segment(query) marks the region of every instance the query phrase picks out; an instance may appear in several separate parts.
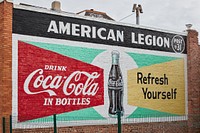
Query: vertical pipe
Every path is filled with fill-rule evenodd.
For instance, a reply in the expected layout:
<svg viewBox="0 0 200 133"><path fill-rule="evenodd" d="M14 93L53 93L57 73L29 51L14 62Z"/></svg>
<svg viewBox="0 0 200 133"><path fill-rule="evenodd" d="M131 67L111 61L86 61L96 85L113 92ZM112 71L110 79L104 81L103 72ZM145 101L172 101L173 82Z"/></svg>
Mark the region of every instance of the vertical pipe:
<svg viewBox="0 0 200 133"><path fill-rule="evenodd" d="M118 133L121 133L121 111L117 111L118 124Z"/></svg>
<svg viewBox="0 0 200 133"><path fill-rule="evenodd" d="M57 129L56 118L56 114L53 115L54 125L54 133L57 133Z"/></svg>
<svg viewBox="0 0 200 133"><path fill-rule="evenodd" d="M136 17L136 24L139 25L139 17L140 16Z"/></svg>
<svg viewBox="0 0 200 133"><path fill-rule="evenodd" d="M4 116L2 120L3 126L3 130L2 128L3 132L4 133L6 133L5 122L5 118Z"/></svg>
<svg viewBox="0 0 200 133"><path fill-rule="evenodd" d="M12 133L12 115L10 115L10 133Z"/></svg>
<svg viewBox="0 0 200 133"><path fill-rule="evenodd" d="M137 6L136 11L136 24L139 25L139 8Z"/></svg>

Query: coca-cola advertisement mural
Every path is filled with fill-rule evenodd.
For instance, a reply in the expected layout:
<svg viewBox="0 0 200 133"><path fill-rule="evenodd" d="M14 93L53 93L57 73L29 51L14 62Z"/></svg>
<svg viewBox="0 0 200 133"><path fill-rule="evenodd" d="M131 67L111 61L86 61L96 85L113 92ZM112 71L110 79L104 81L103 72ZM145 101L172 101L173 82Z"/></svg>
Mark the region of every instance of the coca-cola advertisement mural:
<svg viewBox="0 0 200 133"><path fill-rule="evenodd" d="M30 122L40 126L42 122L52 123L52 115L56 115L58 126L96 125L103 124L117 124L117 114L120 113L122 123L150 122L171 121L187 120L187 64L186 35L174 33L162 30L157 30L138 26L136 27L115 22L110 22L99 20L95 20L88 18L80 18L61 13L62 15L40 12L31 12L19 7L14 9L13 26L13 44L12 48L13 56L12 60L13 102L12 114L14 117L13 123L15 123L14 128L21 128L25 124ZM38 25L34 28L27 30L30 25ZM52 126L51 124L46 126Z"/></svg>
<svg viewBox="0 0 200 133"><path fill-rule="evenodd" d="M103 69L99 67L59 54L54 52L37 47L25 42L19 41L18 44L18 84L19 87L18 92L18 110L19 114L18 115L19 121L29 120L60 113L73 111L91 107L105 104L104 103L104 86L103 82L104 80ZM42 110L46 110L45 112Z"/></svg>

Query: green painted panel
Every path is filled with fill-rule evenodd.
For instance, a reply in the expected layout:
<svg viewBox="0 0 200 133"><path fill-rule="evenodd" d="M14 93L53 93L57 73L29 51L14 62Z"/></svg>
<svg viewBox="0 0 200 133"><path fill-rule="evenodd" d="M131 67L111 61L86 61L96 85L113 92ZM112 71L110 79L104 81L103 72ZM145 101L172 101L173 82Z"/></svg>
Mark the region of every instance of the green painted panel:
<svg viewBox="0 0 200 133"><path fill-rule="evenodd" d="M178 115L169 113L163 112L158 111L149 109L143 108L138 107L132 114L127 117L128 118L143 118L158 117L163 117L176 116L180 116Z"/></svg>
<svg viewBox="0 0 200 133"><path fill-rule="evenodd" d="M94 108L86 108L88 109L78 110L80 111L75 111L71 112L58 115L58 116L57 120L60 121L62 121L64 117L65 122L66 121L81 120L104 120L105 118L100 115Z"/></svg>
<svg viewBox="0 0 200 133"><path fill-rule="evenodd" d="M155 64L163 63L164 62L168 62L174 60L180 59L181 58L171 57L165 56L161 56L146 54L130 53L126 53L129 55L134 59L140 69L140 67L149 66Z"/></svg>
<svg viewBox="0 0 200 133"><path fill-rule="evenodd" d="M100 115L94 108L86 108L88 109L84 109L80 110L67 113L59 114L56 116L57 121L70 121L85 120L105 120L105 118ZM41 122L41 123L44 122L53 122L53 116L49 116L47 117L41 118L33 120L27 121L28 122L38 123Z"/></svg>
<svg viewBox="0 0 200 133"><path fill-rule="evenodd" d="M96 56L102 52L106 50L104 50L88 48L73 46L69 46L58 44L43 43L39 42L25 42L31 44L38 47L48 50L64 55L75 59L80 60L87 63L91 63Z"/></svg>

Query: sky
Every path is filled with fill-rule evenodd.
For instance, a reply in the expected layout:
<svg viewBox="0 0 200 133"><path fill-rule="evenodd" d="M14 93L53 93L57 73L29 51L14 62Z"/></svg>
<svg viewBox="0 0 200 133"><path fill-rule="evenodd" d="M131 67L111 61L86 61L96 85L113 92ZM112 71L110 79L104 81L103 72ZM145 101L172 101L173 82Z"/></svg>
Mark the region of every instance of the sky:
<svg viewBox="0 0 200 133"><path fill-rule="evenodd" d="M141 4L144 12L140 16L140 25L147 27L162 29L171 31L182 32L186 30L186 24L193 24L192 28L200 32L200 0L59 0L61 3L61 10L73 13L77 13L83 10L88 9L93 9L97 11L105 12L116 21L122 20L120 22L132 24L136 24L136 14L132 12L133 4ZM33 5L43 7L50 9L51 7L51 3L55 0L13 0L14 4L24 3Z"/></svg>

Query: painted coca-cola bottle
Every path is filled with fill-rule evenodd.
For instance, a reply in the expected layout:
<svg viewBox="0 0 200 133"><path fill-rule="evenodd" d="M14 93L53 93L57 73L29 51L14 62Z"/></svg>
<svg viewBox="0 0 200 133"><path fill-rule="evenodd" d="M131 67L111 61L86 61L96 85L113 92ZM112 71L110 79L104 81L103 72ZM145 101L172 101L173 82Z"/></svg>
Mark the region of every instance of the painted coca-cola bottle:
<svg viewBox="0 0 200 133"><path fill-rule="evenodd" d="M109 108L108 112L110 117L116 117L117 112L118 113L121 113L121 117L124 114L123 101L124 85L119 63L119 58L120 56L118 51L112 51L112 64L111 69L109 73L108 86L109 104Z"/></svg>

